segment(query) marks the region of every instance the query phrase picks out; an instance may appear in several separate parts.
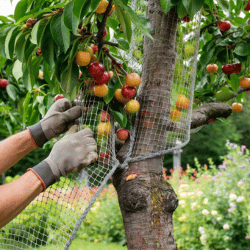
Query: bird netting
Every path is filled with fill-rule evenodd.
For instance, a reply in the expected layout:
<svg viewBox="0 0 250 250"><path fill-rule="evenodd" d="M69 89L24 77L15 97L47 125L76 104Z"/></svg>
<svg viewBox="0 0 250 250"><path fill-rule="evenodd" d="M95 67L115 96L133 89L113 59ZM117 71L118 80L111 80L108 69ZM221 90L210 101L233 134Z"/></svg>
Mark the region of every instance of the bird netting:
<svg viewBox="0 0 250 250"><path fill-rule="evenodd" d="M94 137L97 142L99 158L96 162L80 171L70 174L66 177L61 177L60 182L54 184L44 191L14 219L0 230L0 249L33 249L40 246L47 247L51 245L58 249L68 249L78 230L92 205L120 163L117 159L115 145L117 129L121 128L124 121L124 110L115 110L111 103L107 105L102 98L93 95L93 81L84 79L77 101L82 108L83 112L78 128L80 130L88 127L94 131ZM178 20L176 45L176 59L171 91L154 89L145 89L139 103L153 102L152 110L148 107L141 105L140 111L135 114L128 114L126 118L126 126L130 131L130 148L128 152L126 161L121 165L127 169L129 163L165 154L183 146L189 141L193 95L193 91L195 79L198 49L200 22L200 13L191 21ZM121 55L127 60L129 69L140 74L142 70L143 44L143 35L134 26L129 55L120 50ZM144 14L146 6L138 1L132 1L132 7ZM140 147L133 148L136 143L140 143ZM149 138L155 143L147 144ZM142 125L146 129L139 129ZM138 94L142 91L139 87ZM115 91L114 83L112 91Z"/></svg>

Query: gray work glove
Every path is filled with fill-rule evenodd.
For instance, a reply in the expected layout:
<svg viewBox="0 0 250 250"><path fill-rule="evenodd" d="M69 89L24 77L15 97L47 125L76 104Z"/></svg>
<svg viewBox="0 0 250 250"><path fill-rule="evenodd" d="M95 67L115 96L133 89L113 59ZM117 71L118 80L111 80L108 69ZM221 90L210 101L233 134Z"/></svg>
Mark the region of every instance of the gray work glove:
<svg viewBox="0 0 250 250"><path fill-rule="evenodd" d="M60 176L66 176L69 172L74 172L87 166L96 161L98 157L97 150L97 144L93 137L93 132L88 128L75 133L77 129L77 125L74 125L65 136L54 145L51 152L47 158L37 165L31 169L28 169L36 172L42 181L43 182L44 190L49 186L56 182L56 181L60 181Z"/></svg>
<svg viewBox="0 0 250 250"><path fill-rule="evenodd" d="M65 99L60 99L53 104L48 111L44 118L36 124L28 127L31 134L38 147L42 147L47 141L55 137L57 137L61 134L67 131L73 124L77 123L77 118L81 117L82 111L81 106L75 106L74 102L70 103L68 99L64 98Z"/></svg>

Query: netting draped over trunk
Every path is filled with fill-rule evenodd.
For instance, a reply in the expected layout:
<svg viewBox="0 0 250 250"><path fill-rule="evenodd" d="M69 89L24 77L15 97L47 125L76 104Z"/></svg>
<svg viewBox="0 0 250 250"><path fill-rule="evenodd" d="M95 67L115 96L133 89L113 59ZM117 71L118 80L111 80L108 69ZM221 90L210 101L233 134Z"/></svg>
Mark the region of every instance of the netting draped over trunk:
<svg viewBox="0 0 250 250"><path fill-rule="evenodd" d="M79 130L90 127L94 132L98 147L99 157L97 162L80 171L61 178L60 182L53 185L40 195L19 215L15 219L0 230L0 249L34 249L35 247L53 245L59 249L68 249L80 225L98 196L120 163L116 158L115 141L116 124L110 110L110 106L105 104L102 99L94 96L89 89L89 85L85 84L78 95L78 105L82 106L83 114L80 120ZM131 132L130 148L126 160L121 167L128 168L128 163L162 155L184 146L189 141L193 95L197 59L200 21L200 13L190 22L184 22L178 19L176 39L176 62L162 62L162 65L155 64L155 73L159 67L169 66L174 72L173 76L167 74L168 87L160 84L167 81L156 74L157 81L153 79L150 84L143 82L138 91L138 99L141 105L140 111L136 115L135 122ZM129 61L129 67L141 74L142 69L143 37L137 29L133 27L133 36L129 55L122 53ZM156 40L153 48L160 58L163 52L162 47L167 46ZM132 1L132 7L145 13L145 5L137 1ZM133 150L134 145L139 142L143 145L138 150ZM167 37L169 31L163 31L163 27L160 27L162 32L166 32ZM143 127L138 134L138 128ZM151 144L147 143L150 138ZM165 67L167 73L169 68Z"/></svg>

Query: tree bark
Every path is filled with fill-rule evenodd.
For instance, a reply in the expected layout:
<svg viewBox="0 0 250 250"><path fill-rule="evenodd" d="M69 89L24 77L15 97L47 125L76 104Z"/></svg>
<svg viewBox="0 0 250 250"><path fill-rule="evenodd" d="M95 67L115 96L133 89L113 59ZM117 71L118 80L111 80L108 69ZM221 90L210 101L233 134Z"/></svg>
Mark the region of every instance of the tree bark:
<svg viewBox="0 0 250 250"><path fill-rule="evenodd" d="M120 208L123 216L128 249L133 250L165 249L172 250L176 248L173 231L173 220L172 215L178 205L178 201L177 196L170 184L164 181L162 168L163 166L163 157L154 158L130 164L128 171L119 168L113 176L113 183L117 191ZM139 113L140 121L137 131L132 157L149 154L160 150L164 150L166 146L166 131L171 130L170 125L165 122L166 115L170 113L170 96L175 64L176 51L177 14L175 9L171 10L166 16L163 12L159 0L148 0L148 16L151 22L152 29L151 33L155 40L154 42L145 36L144 43L144 56L142 78L142 90L139 95L139 99L141 106ZM128 148L127 142L121 149L118 154L118 159L123 162ZM133 180L126 179L133 174ZM157 124L163 124L160 128Z"/></svg>

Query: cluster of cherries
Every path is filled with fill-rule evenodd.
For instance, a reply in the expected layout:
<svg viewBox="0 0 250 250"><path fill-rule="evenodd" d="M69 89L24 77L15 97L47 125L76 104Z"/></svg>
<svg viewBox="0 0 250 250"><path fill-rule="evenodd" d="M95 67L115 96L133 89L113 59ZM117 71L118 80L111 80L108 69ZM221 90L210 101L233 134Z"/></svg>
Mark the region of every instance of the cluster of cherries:
<svg viewBox="0 0 250 250"><path fill-rule="evenodd" d="M230 74L234 73L236 74L241 72L241 63L235 63L233 64L226 64L222 66L222 70L224 74L230 75Z"/></svg>
<svg viewBox="0 0 250 250"><path fill-rule="evenodd" d="M96 84L99 85L106 84L108 83L110 79L110 75L109 72L105 71L105 68L103 64L99 62L94 62L89 64L88 69L89 74L94 78Z"/></svg>

